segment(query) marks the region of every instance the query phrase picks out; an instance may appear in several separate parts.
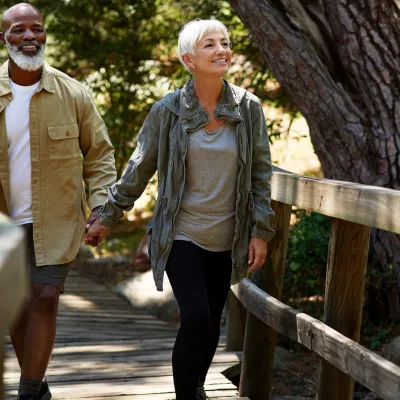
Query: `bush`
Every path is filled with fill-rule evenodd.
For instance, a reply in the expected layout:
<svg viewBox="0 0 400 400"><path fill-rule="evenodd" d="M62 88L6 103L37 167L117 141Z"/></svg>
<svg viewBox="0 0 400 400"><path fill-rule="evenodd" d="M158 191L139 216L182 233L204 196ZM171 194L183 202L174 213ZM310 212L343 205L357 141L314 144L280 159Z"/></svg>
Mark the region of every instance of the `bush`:
<svg viewBox="0 0 400 400"><path fill-rule="evenodd" d="M315 213L307 214L303 209L294 211L297 221L291 228L289 236L287 260L284 285L283 290L283 298L284 302L296 308L301 310L303 301L302 303L301 299L308 298L312 296L323 296L325 288L325 279L329 241L330 225L329 218L320 214ZM316 314L311 310L302 310L307 311Z"/></svg>

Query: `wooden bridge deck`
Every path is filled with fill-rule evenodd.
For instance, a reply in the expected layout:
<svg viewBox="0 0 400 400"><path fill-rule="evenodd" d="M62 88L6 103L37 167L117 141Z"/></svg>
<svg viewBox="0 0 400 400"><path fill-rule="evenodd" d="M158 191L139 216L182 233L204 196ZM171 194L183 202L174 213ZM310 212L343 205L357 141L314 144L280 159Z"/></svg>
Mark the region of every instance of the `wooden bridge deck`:
<svg viewBox="0 0 400 400"><path fill-rule="evenodd" d="M176 329L144 312L134 311L128 303L106 288L80 276L77 272L72 270L66 284L66 293L60 297L57 337L52 359L48 370L47 377L54 400L60 399L125 400L160 400L175 399L172 380L171 355ZM238 356L234 353L223 352L224 344L222 340L207 378L206 390L210 398L238 399L236 387L220 373L238 362ZM5 399L15 399L20 373L11 345L8 340L7 349L6 369L4 378L6 394Z"/></svg>

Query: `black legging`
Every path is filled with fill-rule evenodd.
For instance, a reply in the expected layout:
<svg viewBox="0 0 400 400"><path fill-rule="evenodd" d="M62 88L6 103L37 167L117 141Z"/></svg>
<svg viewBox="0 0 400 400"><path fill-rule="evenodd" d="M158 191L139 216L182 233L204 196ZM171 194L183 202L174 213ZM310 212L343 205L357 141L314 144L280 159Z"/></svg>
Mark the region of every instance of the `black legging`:
<svg viewBox="0 0 400 400"><path fill-rule="evenodd" d="M174 241L167 265L166 271L179 306L181 323L177 336L173 352L172 361L176 400L196 400L197 387L199 382L204 382L216 350L219 341L220 331L220 321L224 305L229 291L232 266L231 251L217 252L207 251L187 241Z"/></svg>

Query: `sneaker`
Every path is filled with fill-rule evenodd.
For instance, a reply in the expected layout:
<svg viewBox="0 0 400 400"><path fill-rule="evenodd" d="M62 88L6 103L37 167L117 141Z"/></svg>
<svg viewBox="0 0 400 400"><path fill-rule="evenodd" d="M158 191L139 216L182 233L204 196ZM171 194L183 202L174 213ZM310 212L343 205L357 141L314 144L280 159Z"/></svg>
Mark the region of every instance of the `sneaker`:
<svg viewBox="0 0 400 400"><path fill-rule="evenodd" d="M198 386L197 391L197 396L196 400L210 400L210 399L206 394L205 389L204 391L204 386Z"/></svg>
<svg viewBox="0 0 400 400"><path fill-rule="evenodd" d="M31 394L22 394L18 396L18 400L37 400L37 397L35 395Z"/></svg>
<svg viewBox="0 0 400 400"><path fill-rule="evenodd" d="M40 390L37 396L37 400L50 400L52 396L46 379L44 379L41 386Z"/></svg>

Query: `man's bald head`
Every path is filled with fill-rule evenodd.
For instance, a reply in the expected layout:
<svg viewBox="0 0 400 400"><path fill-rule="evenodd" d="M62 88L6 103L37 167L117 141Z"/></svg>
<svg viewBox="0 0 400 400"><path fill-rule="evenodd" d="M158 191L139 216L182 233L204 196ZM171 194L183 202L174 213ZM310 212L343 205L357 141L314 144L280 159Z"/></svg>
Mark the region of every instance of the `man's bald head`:
<svg viewBox="0 0 400 400"><path fill-rule="evenodd" d="M34 15L40 18L43 23L43 17L37 8L30 4L26 3L19 3L6 10L3 15L1 21L1 29L3 33L10 27L13 22L24 18L28 16Z"/></svg>

